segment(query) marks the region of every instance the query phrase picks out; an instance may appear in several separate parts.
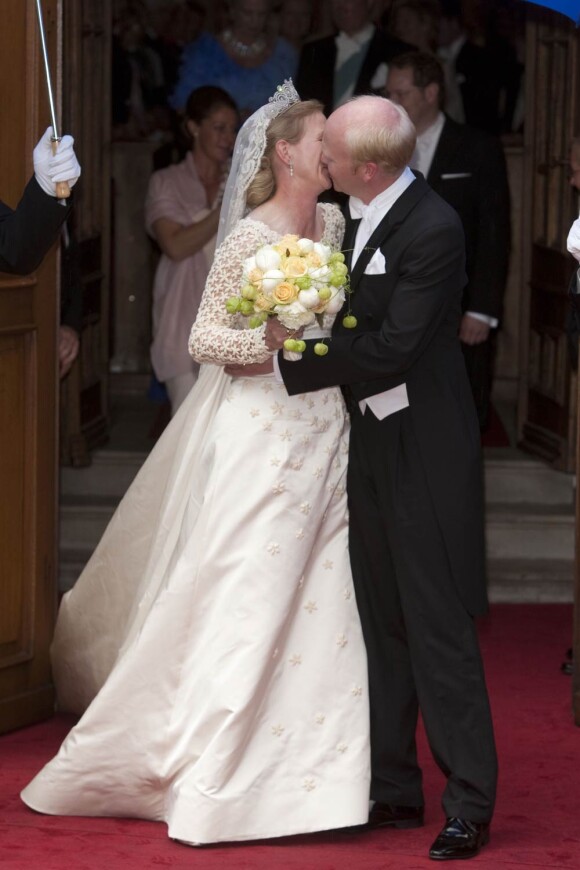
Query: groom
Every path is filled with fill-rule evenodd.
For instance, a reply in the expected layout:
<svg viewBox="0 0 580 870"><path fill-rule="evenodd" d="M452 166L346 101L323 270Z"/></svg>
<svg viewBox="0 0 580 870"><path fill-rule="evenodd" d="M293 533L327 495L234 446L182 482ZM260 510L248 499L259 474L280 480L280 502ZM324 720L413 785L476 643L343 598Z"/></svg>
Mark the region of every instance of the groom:
<svg viewBox="0 0 580 870"><path fill-rule="evenodd" d="M357 327L346 329L338 316L326 357L315 356L311 341L299 362L278 359L281 374L290 395L342 384L352 419L348 480L350 523L350 552L358 605L369 658L373 808L369 823L373 827L413 828L423 824L422 774L417 762L415 732L420 708L434 759L447 778L443 799L446 822L428 854L434 859L473 858L488 841L495 796L497 765L491 716L473 617L487 609L484 569L483 510L479 429L458 337L464 281L464 236L457 213L407 168L415 147L415 130L404 110L382 97L359 97L335 110L326 124L322 156L335 189L350 195L345 241L352 288L350 303ZM273 318L267 329L277 328Z"/></svg>

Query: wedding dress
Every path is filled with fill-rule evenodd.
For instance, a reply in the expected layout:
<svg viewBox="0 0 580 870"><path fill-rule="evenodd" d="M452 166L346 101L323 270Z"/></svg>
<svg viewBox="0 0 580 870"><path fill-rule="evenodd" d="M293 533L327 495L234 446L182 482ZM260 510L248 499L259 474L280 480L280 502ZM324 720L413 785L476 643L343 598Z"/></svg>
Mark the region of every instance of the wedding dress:
<svg viewBox="0 0 580 870"><path fill-rule="evenodd" d="M62 602L53 648L54 675L61 707L84 713L56 755L24 790L21 797L32 809L50 814L135 817L167 822L170 837L194 844L266 838L360 824L367 820L369 791L369 720L365 653L348 561L345 481L348 423L340 391L334 388L292 398L273 377L230 379L216 363L257 361L268 357L260 330L232 330L224 300L237 290L242 261L261 245L279 239L265 224L245 218L219 248L192 334L191 345L203 364L200 379L167 428L120 505L86 569ZM343 221L336 207L325 205L325 240L339 248Z"/></svg>

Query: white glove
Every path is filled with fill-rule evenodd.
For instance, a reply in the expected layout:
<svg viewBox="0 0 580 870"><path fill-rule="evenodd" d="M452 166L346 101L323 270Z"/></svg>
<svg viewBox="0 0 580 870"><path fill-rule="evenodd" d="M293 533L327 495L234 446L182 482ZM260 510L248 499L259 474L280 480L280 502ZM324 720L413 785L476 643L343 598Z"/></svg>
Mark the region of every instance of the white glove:
<svg viewBox="0 0 580 870"><path fill-rule="evenodd" d="M567 249L575 258L580 263L580 216L573 223L567 238Z"/></svg>
<svg viewBox="0 0 580 870"><path fill-rule="evenodd" d="M74 139L67 134L57 143L56 154L52 154L52 127L49 126L33 150L34 173L38 183L44 192L51 196L56 196L56 183L64 181L72 188L81 174L81 169L73 149Z"/></svg>

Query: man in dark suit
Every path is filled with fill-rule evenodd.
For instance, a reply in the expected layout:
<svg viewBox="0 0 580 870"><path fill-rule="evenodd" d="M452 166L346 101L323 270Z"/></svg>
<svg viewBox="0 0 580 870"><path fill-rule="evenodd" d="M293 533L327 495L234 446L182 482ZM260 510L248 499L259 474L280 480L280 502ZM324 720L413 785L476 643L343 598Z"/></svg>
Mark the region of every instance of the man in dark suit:
<svg viewBox="0 0 580 870"><path fill-rule="evenodd" d="M463 24L461 0L442 0L442 7L439 25L439 55L444 65L446 82L446 113L458 122L464 123L492 134L498 134L500 125L500 113L499 109L502 63L485 48L476 44L470 40Z"/></svg>
<svg viewBox="0 0 580 870"><path fill-rule="evenodd" d="M319 99L323 104L327 114L354 95L380 91L384 85L388 61L398 53L409 50L410 46L378 30L371 20L372 0L332 0L332 19L337 33L305 44L302 49L295 81L296 87L302 99Z"/></svg>
<svg viewBox="0 0 580 870"><path fill-rule="evenodd" d="M56 152L53 156L51 142L52 128L49 127L33 151L34 175L27 185L15 210L0 201L0 271L26 275L36 269L56 239L60 229L70 211L70 200L62 202L56 199L56 183L66 181L71 188L79 178L81 170L73 149L74 140L69 136L64 136L58 144Z"/></svg>
<svg viewBox="0 0 580 870"><path fill-rule="evenodd" d="M486 610L481 462L478 424L458 338L465 273L464 234L457 213L407 167L415 148L415 130L404 109L383 98L365 95L347 103L329 117L323 139L323 159L335 187L351 196L344 245L351 276L348 308L356 319L356 326L338 316L326 356L317 356L309 340L300 361L288 362L280 352L276 358L280 373L290 395L342 384L352 421L348 478L350 525L349 545L356 595L368 654L371 716L372 827L419 827L423 821L422 779L416 756L415 731L420 708L434 758L448 780L442 800L447 822L429 851L433 859L473 858L488 841L496 787L496 758L491 717L473 616ZM280 346L284 332L273 319L267 324L266 341L271 350Z"/></svg>
<svg viewBox="0 0 580 870"><path fill-rule="evenodd" d="M463 314L460 331L460 337L481 427L485 429L488 420L492 373L492 356L495 330L500 320L509 260L510 242L510 198L504 154L499 140L479 130L455 122L442 113L445 97L444 71L438 60L426 52L412 52L395 58L389 67L385 94L406 109L417 130L417 145L411 166L422 173L432 188L456 210L462 221L466 242L466 269L468 281L463 294Z"/></svg>

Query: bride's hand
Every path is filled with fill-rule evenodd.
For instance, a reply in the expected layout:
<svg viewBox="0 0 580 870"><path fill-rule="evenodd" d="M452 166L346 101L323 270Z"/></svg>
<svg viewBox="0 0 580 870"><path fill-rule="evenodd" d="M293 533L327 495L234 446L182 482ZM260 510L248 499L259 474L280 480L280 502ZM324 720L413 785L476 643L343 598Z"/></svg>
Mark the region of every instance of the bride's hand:
<svg viewBox="0 0 580 870"><path fill-rule="evenodd" d="M285 340L289 338L301 338L304 329L294 330L290 330L283 326L278 317L270 317L266 323L265 335L264 337L267 348L271 351L278 350L282 348Z"/></svg>
<svg viewBox="0 0 580 870"><path fill-rule="evenodd" d="M273 367L272 356L269 359L262 363L247 364L245 365L233 364L225 366L225 372L232 377L249 377L259 375L273 374Z"/></svg>

